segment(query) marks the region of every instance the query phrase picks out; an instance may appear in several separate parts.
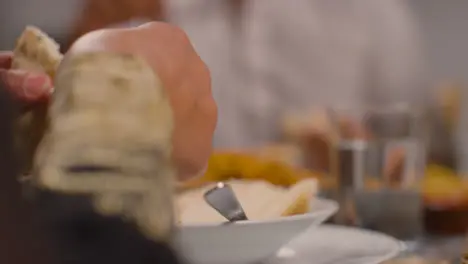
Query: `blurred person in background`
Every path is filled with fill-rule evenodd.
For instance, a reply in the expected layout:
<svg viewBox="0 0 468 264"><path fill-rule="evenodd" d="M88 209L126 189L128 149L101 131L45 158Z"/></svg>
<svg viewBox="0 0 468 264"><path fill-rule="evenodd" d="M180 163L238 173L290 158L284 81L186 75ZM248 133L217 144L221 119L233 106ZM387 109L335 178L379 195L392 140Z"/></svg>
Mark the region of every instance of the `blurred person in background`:
<svg viewBox="0 0 468 264"><path fill-rule="evenodd" d="M211 71L214 96L219 105L219 120L214 141L215 148L247 148L259 146L279 140L281 136L280 117L288 111L306 111L312 106L319 108L338 105L355 106L370 104L377 105L387 105L404 102L424 105L429 97L422 84L422 66L419 34L415 20L405 0L384 1L364 0L221 0L158 0L18 0L0 4L0 10L15 15L3 16L1 49L11 49L14 45L14 40L27 24L37 25L66 46L79 36L96 28L130 25L148 20L164 20L179 26L186 31L196 49Z"/></svg>

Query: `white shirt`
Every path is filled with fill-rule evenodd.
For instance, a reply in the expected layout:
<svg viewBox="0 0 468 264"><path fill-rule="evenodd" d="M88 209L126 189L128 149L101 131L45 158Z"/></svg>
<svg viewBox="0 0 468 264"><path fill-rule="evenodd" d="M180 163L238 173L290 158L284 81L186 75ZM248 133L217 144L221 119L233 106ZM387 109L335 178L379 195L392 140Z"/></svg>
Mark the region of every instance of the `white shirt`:
<svg viewBox="0 0 468 264"><path fill-rule="evenodd" d="M170 0L166 6L169 20L186 30L194 46L211 71L214 95L219 107L219 120L214 143L216 147L242 147L262 144L279 138L279 118L284 112L318 106L342 104L360 105L370 102L388 103L392 102L426 100L426 92L421 89L421 62L418 30L404 0L246 0L243 12L233 12L229 0ZM3 16L1 49L13 48L15 39L26 24L35 24L53 36L60 36L69 29L82 5L81 0L17 0L1 2L0 9L16 15Z"/></svg>
<svg viewBox="0 0 468 264"><path fill-rule="evenodd" d="M243 147L262 144L277 139L279 135L279 117L285 112L321 105L380 103L425 101L426 94L421 83L422 65L417 26L404 1L346 0L247 0L243 12L243 19L229 8L229 1L199 0L170 0L169 19L186 30L196 49L208 65L212 73L214 94L219 106L219 122L214 144L223 147Z"/></svg>

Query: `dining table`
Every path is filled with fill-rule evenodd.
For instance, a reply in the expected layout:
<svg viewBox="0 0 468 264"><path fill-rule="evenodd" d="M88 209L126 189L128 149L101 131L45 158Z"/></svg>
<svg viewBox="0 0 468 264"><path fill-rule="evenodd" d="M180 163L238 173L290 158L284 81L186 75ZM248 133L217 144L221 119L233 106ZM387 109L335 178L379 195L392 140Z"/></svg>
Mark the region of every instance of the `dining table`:
<svg viewBox="0 0 468 264"><path fill-rule="evenodd" d="M461 235L457 236L434 236L424 235L419 238L409 241L405 241L408 247L397 259L402 260L416 257L424 261L420 263L439 264L460 264L462 256L466 249L467 238Z"/></svg>

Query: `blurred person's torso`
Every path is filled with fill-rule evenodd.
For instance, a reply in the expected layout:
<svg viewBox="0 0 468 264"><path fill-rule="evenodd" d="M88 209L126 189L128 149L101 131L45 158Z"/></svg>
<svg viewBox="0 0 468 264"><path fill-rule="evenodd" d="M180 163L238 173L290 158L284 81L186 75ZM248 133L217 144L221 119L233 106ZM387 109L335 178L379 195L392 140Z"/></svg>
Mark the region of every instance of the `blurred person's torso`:
<svg viewBox="0 0 468 264"><path fill-rule="evenodd" d="M262 144L279 138L278 120L285 111L302 110L314 105L361 104L368 98L369 88L373 84L369 72L373 71L373 54L376 44L374 33L380 29L374 22L376 8L389 9L388 5L368 0L299 0L289 1L281 0L245 1L242 11L233 9L231 0L171 0L166 3L166 13L168 21L178 25L186 30L197 51L210 68L213 82L213 91L219 107L219 120L214 143L218 147L245 147ZM0 4L0 9L9 14L3 17L1 49L12 49L16 37L26 24L35 24L58 39L65 37L83 6L83 0L15 0ZM389 61L388 66L388 72L398 67L398 62ZM399 13L396 9L390 20L400 20Z"/></svg>

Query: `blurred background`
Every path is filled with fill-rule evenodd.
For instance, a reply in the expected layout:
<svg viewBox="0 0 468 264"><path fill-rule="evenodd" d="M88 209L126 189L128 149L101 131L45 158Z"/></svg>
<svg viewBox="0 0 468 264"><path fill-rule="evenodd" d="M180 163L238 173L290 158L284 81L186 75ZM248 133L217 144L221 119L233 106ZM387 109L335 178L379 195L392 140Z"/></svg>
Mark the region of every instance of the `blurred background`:
<svg viewBox="0 0 468 264"><path fill-rule="evenodd" d="M91 30L106 27L124 27L152 20L164 20L178 25L186 30L196 49L211 69L214 95L219 105L219 120L214 143L216 149L206 176L207 180L222 180L234 174L247 178L262 178L281 185L287 185L303 177L317 177L321 185L321 195L339 200L342 210L333 221L340 224L356 225L385 232L405 240L414 241L414 250L438 258L451 258L460 253L461 242L468 229L468 98L466 85L468 76L468 15L468 0L411 0L405 1L377 0L271 0L267 1L233 0L108 1L54 0L14 0L1 2L0 50L14 49L15 40L27 24L36 25L58 41L64 51L78 37ZM298 176L286 168L278 169L276 161L286 166L308 170L308 176Z"/></svg>
<svg viewBox="0 0 468 264"><path fill-rule="evenodd" d="M457 78L461 81L466 81L466 77L468 66L468 55L463 52L463 48L468 44L468 37L464 31L464 26L468 23L468 19L464 14L468 7L468 2L461 0L451 0L444 3L434 0L413 0L409 2L417 17L420 23L423 37L426 49L426 54L430 71L429 79L433 82L437 82L444 79L451 78Z"/></svg>

